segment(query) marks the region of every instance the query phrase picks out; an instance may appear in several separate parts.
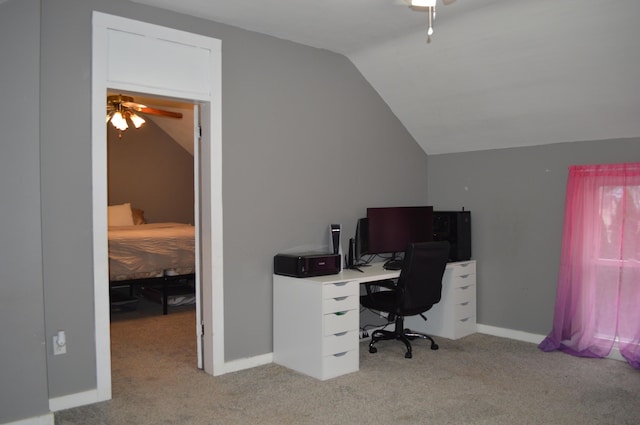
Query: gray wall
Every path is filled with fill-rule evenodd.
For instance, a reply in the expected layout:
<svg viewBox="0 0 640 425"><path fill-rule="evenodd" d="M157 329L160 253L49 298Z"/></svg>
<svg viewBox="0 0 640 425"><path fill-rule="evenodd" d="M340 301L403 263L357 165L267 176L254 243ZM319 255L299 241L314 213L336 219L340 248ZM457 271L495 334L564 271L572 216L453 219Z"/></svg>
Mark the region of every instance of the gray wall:
<svg viewBox="0 0 640 425"><path fill-rule="evenodd" d="M119 136L119 131L109 124L107 128L108 158L108 204L112 205L131 202L132 206L144 210L147 223L168 222L194 223L194 157L189 153L149 118L146 124L138 129L130 128ZM193 127L193 121L183 123Z"/></svg>
<svg viewBox="0 0 640 425"><path fill-rule="evenodd" d="M464 207L472 213L472 257L477 260L477 320L481 324L544 335L551 330L560 256L566 183L569 166L579 164L634 162L640 161L640 139L627 139L572 143L565 143L535 147L428 156L428 180L429 202L437 210L458 210Z"/></svg>
<svg viewBox="0 0 640 425"><path fill-rule="evenodd" d="M26 417L43 415L48 412L44 323L40 212L39 93L39 35L40 4L38 0L11 0L0 5L0 100L0 208L0 342L0 423L10 422Z"/></svg>
<svg viewBox="0 0 640 425"><path fill-rule="evenodd" d="M567 144L548 147L426 157L384 103L345 57L222 25L117 0L107 2L76 0L12 0L0 6L0 44L2 51L0 93L13 101L1 105L2 153L0 157L2 238L0 301L3 338L10 338L12 345L2 344L0 422L46 413L47 399L95 389L94 314L93 301L90 121L91 13L94 9L222 39L223 81L223 189L224 221L226 357L232 360L271 352L271 263L274 253L297 246L328 243L328 223L341 222L347 235L353 234L356 220L369 205L432 204L442 209L466 207L474 216L474 256L478 259L479 321L485 324L541 333L549 331L555 288L566 167L569 163L638 160L637 140ZM59 328L68 330L68 354L54 357L49 354L51 338ZM38 53L40 57L40 88L38 93ZM73 115L61 103L73 106Z"/></svg>
<svg viewBox="0 0 640 425"><path fill-rule="evenodd" d="M218 24L122 1L50 0L42 3L42 60L41 111L43 243L46 326L47 338L58 329L66 329L69 343L67 356L49 356L48 381L50 397L58 397L95 388L95 368L91 241L91 184L90 117L91 13L93 9L222 39L222 99L224 240L225 354L227 361L272 352L272 258L275 253L294 246L328 243L328 224L336 222L344 224L345 234L354 234L355 223L369 205L415 204L426 202L427 158L382 100L346 58L336 54ZM60 106L61 99L75 108L73 114Z"/></svg>

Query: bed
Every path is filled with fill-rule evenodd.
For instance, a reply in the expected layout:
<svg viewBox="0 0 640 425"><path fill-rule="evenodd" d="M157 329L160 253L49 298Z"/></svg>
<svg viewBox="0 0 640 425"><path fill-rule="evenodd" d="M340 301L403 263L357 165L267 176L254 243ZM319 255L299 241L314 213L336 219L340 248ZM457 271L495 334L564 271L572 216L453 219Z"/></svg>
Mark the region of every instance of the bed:
<svg viewBox="0 0 640 425"><path fill-rule="evenodd" d="M134 208L129 203L109 207L109 226L108 230L109 258L109 279L111 288L129 286L131 296L135 285L142 285L146 288L159 285L161 289L160 299L163 307L163 314L167 314L172 288L190 281L192 285L195 274L195 227L189 224L169 222L163 223L145 223L143 211ZM174 305L181 304L193 297L180 296Z"/></svg>

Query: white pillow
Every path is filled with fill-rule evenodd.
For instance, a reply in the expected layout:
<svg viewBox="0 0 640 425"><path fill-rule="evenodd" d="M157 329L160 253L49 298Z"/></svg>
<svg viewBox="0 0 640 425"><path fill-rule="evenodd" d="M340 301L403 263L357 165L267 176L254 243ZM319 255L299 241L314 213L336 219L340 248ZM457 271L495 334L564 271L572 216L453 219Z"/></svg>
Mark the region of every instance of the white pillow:
<svg viewBox="0 0 640 425"><path fill-rule="evenodd" d="M131 203L126 203L120 205L108 206L108 226L132 226L134 225L131 207Z"/></svg>

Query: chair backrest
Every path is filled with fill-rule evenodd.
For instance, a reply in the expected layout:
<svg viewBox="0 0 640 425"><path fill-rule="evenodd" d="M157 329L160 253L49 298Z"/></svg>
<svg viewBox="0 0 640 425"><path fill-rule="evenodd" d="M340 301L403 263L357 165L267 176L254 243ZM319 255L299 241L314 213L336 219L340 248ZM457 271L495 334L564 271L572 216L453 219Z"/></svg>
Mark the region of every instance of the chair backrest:
<svg viewBox="0 0 640 425"><path fill-rule="evenodd" d="M405 253L404 261L397 285L399 298L397 315L407 316L419 314L428 310L441 299L442 281L449 255L449 242L445 241L410 243Z"/></svg>

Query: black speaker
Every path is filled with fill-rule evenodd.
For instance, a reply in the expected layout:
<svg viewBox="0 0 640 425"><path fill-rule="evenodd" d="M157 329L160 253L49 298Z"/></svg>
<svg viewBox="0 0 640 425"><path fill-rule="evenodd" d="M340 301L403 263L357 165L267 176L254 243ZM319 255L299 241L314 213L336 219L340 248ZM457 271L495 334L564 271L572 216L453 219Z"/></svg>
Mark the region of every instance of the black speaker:
<svg viewBox="0 0 640 425"><path fill-rule="evenodd" d="M435 241L448 241L450 244L450 255L449 261L465 261L471 259L471 220L470 211L433 211L433 229Z"/></svg>
<svg viewBox="0 0 640 425"><path fill-rule="evenodd" d="M357 223L355 239L354 254L354 261L357 263L363 255L368 254L368 219L366 217L358 219Z"/></svg>
<svg viewBox="0 0 640 425"><path fill-rule="evenodd" d="M347 262L347 268L350 268L356 266L355 255L355 239L350 237L349 242L349 246Z"/></svg>

